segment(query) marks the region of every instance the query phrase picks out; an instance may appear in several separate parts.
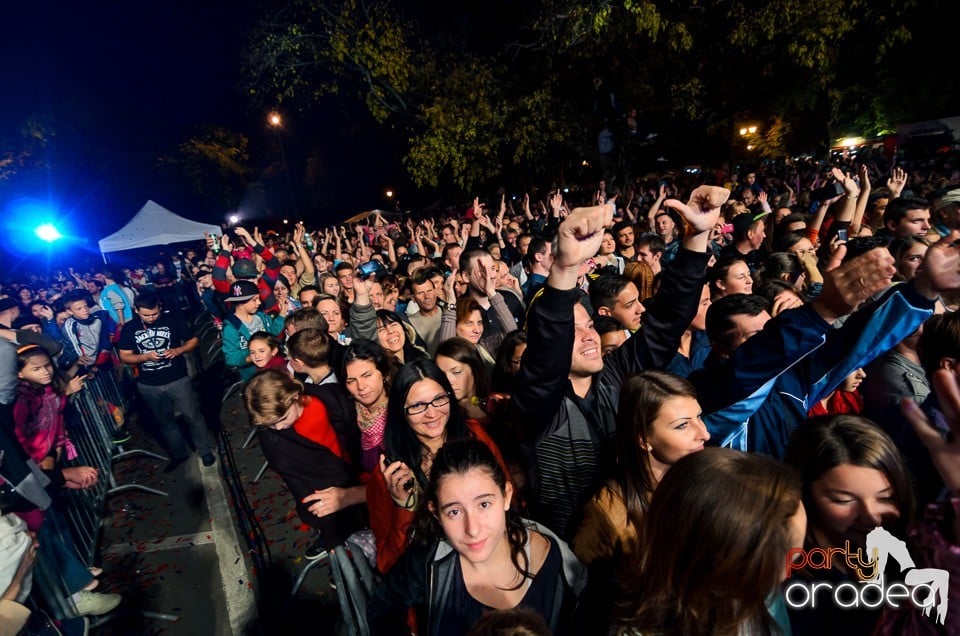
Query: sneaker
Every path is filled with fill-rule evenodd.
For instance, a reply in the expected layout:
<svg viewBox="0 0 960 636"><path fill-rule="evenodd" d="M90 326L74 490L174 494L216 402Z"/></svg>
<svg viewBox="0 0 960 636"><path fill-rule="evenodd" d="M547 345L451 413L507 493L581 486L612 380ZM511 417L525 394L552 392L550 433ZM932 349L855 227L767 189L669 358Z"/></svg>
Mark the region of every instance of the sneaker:
<svg viewBox="0 0 960 636"><path fill-rule="evenodd" d="M203 466L208 467L212 466L216 461L215 457L212 453L209 452L202 454L201 459Z"/></svg>
<svg viewBox="0 0 960 636"><path fill-rule="evenodd" d="M304 554L305 558L310 561L316 560L327 556L327 551L321 546L319 538L317 539L307 548Z"/></svg>
<svg viewBox="0 0 960 636"><path fill-rule="evenodd" d="M131 437L130 432L126 429L120 429L111 434L111 442L116 445L119 445L130 441Z"/></svg>
<svg viewBox="0 0 960 636"><path fill-rule="evenodd" d="M164 473L170 473L177 469L180 465L187 461L187 456L182 458L175 458L171 459L163 470Z"/></svg>
<svg viewBox="0 0 960 636"><path fill-rule="evenodd" d="M80 591L75 596L76 599L75 604L77 614L82 616L89 615L102 615L113 611L120 603L122 599L121 595L117 594L110 594Z"/></svg>

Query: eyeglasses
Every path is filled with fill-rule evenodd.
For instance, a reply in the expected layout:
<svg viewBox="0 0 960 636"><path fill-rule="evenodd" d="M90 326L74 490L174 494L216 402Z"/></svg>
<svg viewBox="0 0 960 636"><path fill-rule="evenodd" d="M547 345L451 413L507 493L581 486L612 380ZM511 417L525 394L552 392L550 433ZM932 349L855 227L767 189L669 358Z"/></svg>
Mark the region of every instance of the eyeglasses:
<svg viewBox="0 0 960 636"><path fill-rule="evenodd" d="M404 407L405 413L409 415L415 415L424 413L429 406L439 409L449 404L451 400L450 394L444 394L435 398L429 402L418 402Z"/></svg>

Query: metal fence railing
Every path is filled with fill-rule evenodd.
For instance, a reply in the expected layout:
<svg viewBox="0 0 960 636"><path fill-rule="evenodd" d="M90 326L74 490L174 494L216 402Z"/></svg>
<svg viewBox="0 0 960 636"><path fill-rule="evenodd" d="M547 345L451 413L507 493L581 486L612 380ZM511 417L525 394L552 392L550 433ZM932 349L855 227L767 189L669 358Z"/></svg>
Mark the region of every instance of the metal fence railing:
<svg viewBox="0 0 960 636"><path fill-rule="evenodd" d="M166 492L140 484L118 484L113 472L113 463L125 459L140 456L166 460L163 455L140 449L127 449L118 441L131 403L124 393L118 370L105 365L85 382L83 390L71 396L64 415L66 430L77 451L77 457L66 464L91 466L98 469L100 478L94 486L82 490L64 489L60 494L63 503L45 515L44 531L73 550L84 566L89 567L94 564L107 500L110 495L134 489L166 497ZM34 571L35 588L50 614L58 620L77 618L79 614L58 565L39 558Z"/></svg>

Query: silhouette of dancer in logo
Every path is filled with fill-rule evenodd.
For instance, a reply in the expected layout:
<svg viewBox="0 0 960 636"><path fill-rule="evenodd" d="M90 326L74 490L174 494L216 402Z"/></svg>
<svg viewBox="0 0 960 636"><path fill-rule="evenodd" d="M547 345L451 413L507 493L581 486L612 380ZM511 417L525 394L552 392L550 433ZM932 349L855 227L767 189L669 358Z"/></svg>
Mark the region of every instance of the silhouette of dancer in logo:
<svg viewBox="0 0 960 636"><path fill-rule="evenodd" d="M937 610L936 620L939 624L944 625L948 606L948 594L949 574L946 570L931 568L918 568L908 551L905 542L881 527L875 527L866 537L866 554L873 554L876 549L878 576L882 579L888 557L892 557L899 564L901 573L909 569L904 578L904 583L912 589L925 584L929 591L926 597L918 600L922 602L921 607L925 616L930 617L932 607L936 604ZM916 598L912 592L910 598Z"/></svg>

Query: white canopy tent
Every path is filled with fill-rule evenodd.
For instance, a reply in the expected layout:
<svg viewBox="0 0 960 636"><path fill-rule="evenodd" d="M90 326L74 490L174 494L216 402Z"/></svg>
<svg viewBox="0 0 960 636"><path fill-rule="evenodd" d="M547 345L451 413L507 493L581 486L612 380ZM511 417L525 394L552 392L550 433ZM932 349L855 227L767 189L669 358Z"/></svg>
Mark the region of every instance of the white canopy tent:
<svg viewBox="0 0 960 636"><path fill-rule="evenodd" d="M100 240L98 244L105 261L107 253L152 246L202 240L204 231L211 234L220 234L220 228L215 225L200 223L182 217L152 201L150 199L125 226L116 232Z"/></svg>

